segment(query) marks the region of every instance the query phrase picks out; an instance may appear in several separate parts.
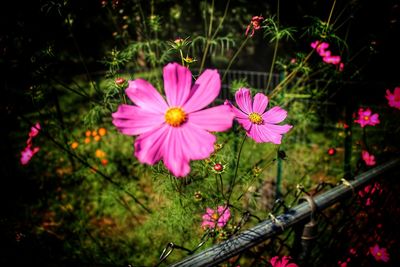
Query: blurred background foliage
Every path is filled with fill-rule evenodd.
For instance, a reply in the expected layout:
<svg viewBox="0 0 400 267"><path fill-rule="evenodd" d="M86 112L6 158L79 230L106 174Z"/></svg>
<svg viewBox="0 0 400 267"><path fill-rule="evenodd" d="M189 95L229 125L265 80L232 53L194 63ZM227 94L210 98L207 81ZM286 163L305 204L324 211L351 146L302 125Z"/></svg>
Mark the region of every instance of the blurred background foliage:
<svg viewBox="0 0 400 267"><path fill-rule="evenodd" d="M360 105L372 105L385 114L387 120L370 131L374 152L382 151L381 162L398 148L398 126L390 123L396 119L395 111L385 109L384 91L399 85L399 63L400 6L395 0L376 3L361 1L281 1L278 8L278 1L134 1L112 0L96 1L40 0L42 1L8 2L8 7L1 9L0 63L2 76L1 119L2 178L0 226L1 263L18 265L38 263L44 266L62 265L111 266L154 266L168 241L190 248L196 247L204 233L200 226L205 208L222 204L224 197L220 190L210 191L221 179L226 189L232 175L243 132L236 125L232 131L218 135L219 150L208 160L193 163L194 172L185 180L177 180L170 175L161 163L152 167L142 165L132 155L132 138L120 134L112 127L110 114L125 100L123 93L124 85L115 84L115 78L133 79L140 76L153 83L158 89L162 89L161 68L168 62L186 60L196 78L200 69L209 68L226 69L233 58L231 69L279 73L281 82L295 69L301 83L288 83L270 99L272 105L280 105L289 111L288 122L296 127L285 138L285 143L279 147L269 144L257 145L249 140L245 143L232 205L236 207L232 221L225 230L215 234L205 246L218 242L235 232L235 225L248 210L257 218L266 218L276 194L294 190L299 183L307 189L320 182L336 183L347 173L343 170L346 114L351 114ZM322 63L319 57L312 57L305 65L289 64L292 58L302 63L310 49L310 42L325 37L346 64L343 73ZM20 167L19 159L30 125L39 120L44 128L36 142L42 148L27 167ZM366 168L360 162L362 131L354 128L351 164L355 175ZM270 20L266 27L249 39L244 36L247 26L254 15L261 15ZM249 85L247 80L235 79L228 84L231 95L238 88ZM226 171L221 178L212 171L215 163L225 163ZM282 184L276 185L277 161L283 163ZM185 252L171 254L170 262L183 258ZM186 44L179 49L174 41L181 37ZM325 24L335 3L331 24ZM326 154L330 147L336 147L336 155ZM245 45L236 58L235 53L245 41ZM308 81L322 80L318 87ZM271 92L271 88L252 88L253 92L262 89ZM274 51L277 51L277 61L273 62ZM275 33L274 23L280 27ZM258 223L256 218L250 224Z"/></svg>

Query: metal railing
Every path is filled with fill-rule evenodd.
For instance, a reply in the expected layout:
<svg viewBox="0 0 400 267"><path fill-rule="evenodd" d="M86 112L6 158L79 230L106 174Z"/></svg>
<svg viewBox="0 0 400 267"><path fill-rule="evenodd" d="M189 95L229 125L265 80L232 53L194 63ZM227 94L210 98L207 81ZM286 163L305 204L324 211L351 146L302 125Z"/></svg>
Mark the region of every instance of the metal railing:
<svg viewBox="0 0 400 267"><path fill-rule="evenodd" d="M276 237L283 232L290 229L291 233L282 242L287 242L288 237L292 232L302 233L301 239L295 238L292 247L298 250L298 258L306 259L310 254L312 247L310 241L316 238L313 227L315 223L314 219L317 214L343 200L356 195L356 191L363 188L378 176L400 167L400 158L396 158L386 163L369 170L355 177L354 180L348 181L343 179L343 183L323 193L313 196L307 194L302 198L303 202L291 209L288 209L285 213L267 220L263 221L254 227L236 235L227 240L186 258L169 266L174 267L182 267L186 266L190 267L211 266L215 266L262 243L268 239ZM301 237L297 233L296 237ZM328 227L327 223L324 227Z"/></svg>

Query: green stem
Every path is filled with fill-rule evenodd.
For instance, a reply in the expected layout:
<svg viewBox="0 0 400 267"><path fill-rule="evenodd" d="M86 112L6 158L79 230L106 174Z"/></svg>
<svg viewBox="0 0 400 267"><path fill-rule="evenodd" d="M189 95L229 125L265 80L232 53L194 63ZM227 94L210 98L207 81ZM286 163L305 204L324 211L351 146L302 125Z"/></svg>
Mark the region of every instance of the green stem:
<svg viewBox="0 0 400 267"><path fill-rule="evenodd" d="M238 154L236 162L235 173L233 179L231 181L228 196L228 204L230 199L230 198L232 194L235 183L237 177L239 165L241 154L243 147L244 144L246 139L247 139L247 134L245 133L244 137L241 143Z"/></svg>
<svg viewBox="0 0 400 267"><path fill-rule="evenodd" d="M243 48L247 42L251 37L252 36L248 35L234 55L230 61L227 67L224 72L223 76L221 80L223 82L227 74L227 73L229 70L234 61Z"/></svg>
<svg viewBox="0 0 400 267"><path fill-rule="evenodd" d="M333 12L336 2L336 0L334 0L333 4L331 8L327 23L326 27L323 33L325 34L328 29L330 22L330 21L332 17Z"/></svg>
<svg viewBox="0 0 400 267"><path fill-rule="evenodd" d="M179 49L181 60L182 66L186 66L184 64L184 60L183 53L181 49Z"/></svg>
<svg viewBox="0 0 400 267"><path fill-rule="evenodd" d="M270 69L268 79L266 90L268 90L268 89L270 85L271 79L272 81L272 76L275 63L276 59L277 53L278 48L279 40L280 39L276 38L276 42L275 43L273 56Z"/></svg>

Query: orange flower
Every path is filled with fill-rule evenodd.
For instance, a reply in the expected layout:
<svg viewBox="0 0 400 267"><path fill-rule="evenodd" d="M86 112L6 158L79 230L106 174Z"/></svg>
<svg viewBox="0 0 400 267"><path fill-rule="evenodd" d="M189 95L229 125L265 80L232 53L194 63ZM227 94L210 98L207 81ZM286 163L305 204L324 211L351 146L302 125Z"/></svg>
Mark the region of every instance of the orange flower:
<svg viewBox="0 0 400 267"><path fill-rule="evenodd" d="M86 138L87 137L90 137L91 135L91 131L89 130L88 129L85 133Z"/></svg>
<svg viewBox="0 0 400 267"><path fill-rule="evenodd" d="M101 158L101 163L103 166L107 165L108 161L107 159L103 158L102 160Z"/></svg>
<svg viewBox="0 0 400 267"><path fill-rule="evenodd" d="M93 132L92 130L92 134L93 138L95 136L97 136L97 131L95 129Z"/></svg>
<svg viewBox="0 0 400 267"><path fill-rule="evenodd" d="M100 136L102 136L106 135L107 131L105 128L99 128L98 132Z"/></svg>
<svg viewBox="0 0 400 267"><path fill-rule="evenodd" d="M97 149L95 153L95 156L98 158L104 158L106 155L107 154L103 151L99 149Z"/></svg>
<svg viewBox="0 0 400 267"><path fill-rule="evenodd" d="M78 146L79 145L78 142L74 141L71 145L72 150L73 149L76 149Z"/></svg>
<svg viewBox="0 0 400 267"><path fill-rule="evenodd" d="M84 141L85 145L86 144L90 143L91 140L90 137L86 137Z"/></svg>
<svg viewBox="0 0 400 267"><path fill-rule="evenodd" d="M95 141L98 141L102 138L98 135L96 135L94 138Z"/></svg>

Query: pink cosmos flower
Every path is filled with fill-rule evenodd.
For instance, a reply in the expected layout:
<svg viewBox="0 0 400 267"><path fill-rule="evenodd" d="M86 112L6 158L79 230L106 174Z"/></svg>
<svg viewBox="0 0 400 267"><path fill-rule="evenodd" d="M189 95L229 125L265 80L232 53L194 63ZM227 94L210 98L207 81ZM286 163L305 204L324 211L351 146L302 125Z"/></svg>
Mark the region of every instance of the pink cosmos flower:
<svg viewBox="0 0 400 267"><path fill-rule="evenodd" d="M292 127L292 125L284 124L286 125L276 125L285 119L287 115L286 111L278 106L276 106L266 111L268 103L268 97L261 93L257 93L254 97L254 103L252 100L250 90L246 88L240 88L235 94L236 104L238 105L239 109L235 107L229 102L225 102L225 104L231 107L235 114L237 120L243 127L246 131L247 135L259 143L266 142L271 142L275 144L281 144L282 135L288 132Z"/></svg>
<svg viewBox="0 0 400 267"><path fill-rule="evenodd" d="M386 248L380 248L376 243L375 246L371 247L370 248L370 252L374 257L376 261L380 261L387 262L389 261L389 255Z"/></svg>
<svg viewBox="0 0 400 267"><path fill-rule="evenodd" d="M276 257L271 258L270 262L272 266L273 267L298 267L298 265L294 263L289 263L289 262L291 259L292 258L288 256L284 256L279 260L280 257L278 256L274 256Z"/></svg>
<svg viewBox="0 0 400 267"><path fill-rule="evenodd" d="M20 164L25 165L29 163L31 159L40 149L39 147L36 147L32 149L31 145L29 145L22 151L21 152Z"/></svg>
<svg viewBox="0 0 400 267"><path fill-rule="evenodd" d="M341 58L340 56L332 56L328 55L330 56L324 56L323 59L324 62L327 63L335 65L340 64Z"/></svg>
<svg viewBox="0 0 400 267"><path fill-rule="evenodd" d="M202 227L205 228L209 227L210 228L214 228L216 227L221 228L225 226L230 218L231 214L228 206L218 206L216 210L214 210L210 208L206 208L206 213L201 217L203 218Z"/></svg>
<svg viewBox="0 0 400 267"><path fill-rule="evenodd" d="M388 101L389 106L399 109L400 109L400 87L396 87L393 92L393 94L388 90L386 90L386 97Z"/></svg>
<svg viewBox="0 0 400 267"><path fill-rule="evenodd" d="M372 166L376 164L375 157L375 156L371 154L370 155L368 151L364 150L362 150L362 158L367 166Z"/></svg>
<svg viewBox="0 0 400 267"><path fill-rule="evenodd" d="M188 69L176 63L170 63L164 67L163 72L166 101L151 84L142 79L130 80L126 93L135 105L121 104L116 112L112 114L114 124L120 132L126 135L138 135L134 144L135 150L134 154L140 162L152 165L162 160L165 166L177 177L185 177L190 171L189 160L198 160L208 158L213 151L216 138L211 132L225 131L231 127L234 115L229 107L225 105L221 105L210 108L203 109L217 97L220 91L221 83L220 76L216 70L205 70L192 87L192 74Z"/></svg>
<svg viewBox="0 0 400 267"><path fill-rule="evenodd" d="M344 65L341 61L341 57L336 55L332 55L330 50L327 50L329 46L329 43L317 41L315 41L311 43L311 47L315 49L317 52L322 58L325 63L336 65L339 65L339 71L343 71Z"/></svg>
<svg viewBox="0 0 400 267"><path fill-rule="evenodd" d="M261 28L261 24L264 19L262 16L253 16L249 25L247 26L245 34L247 36L250 29L252 30L250 36L251 37L253 36L255 31L260 29Z"/></svg>
<svg viewBox="0 0 400 267"><path fill-rule="evenodd" d="M32 126L29 133L29 137L33 137L32 138L37 136L41 128L40 123L38 122L33 126Z"/></svg>
<svg viewBox="0 0 400 267"><path fill-rule="evenodd" d="M331 54L332 53L328 50L325 50L329 47L329 43L317 41L315 41L311 43L311 47L314 48L321 57L330 56Z"/></svg>
<svg viewBox="0 0 400 267"><path fill-rule="evenodd" d="M362 108L361 107L358 111L358 115L359 117L355 122L360 124L361 127L364 127L368 125L375 126L375 125L380 123L379 119L379 115L377 113L373 114L370 108L366 108L365 110Z"/></svg>

